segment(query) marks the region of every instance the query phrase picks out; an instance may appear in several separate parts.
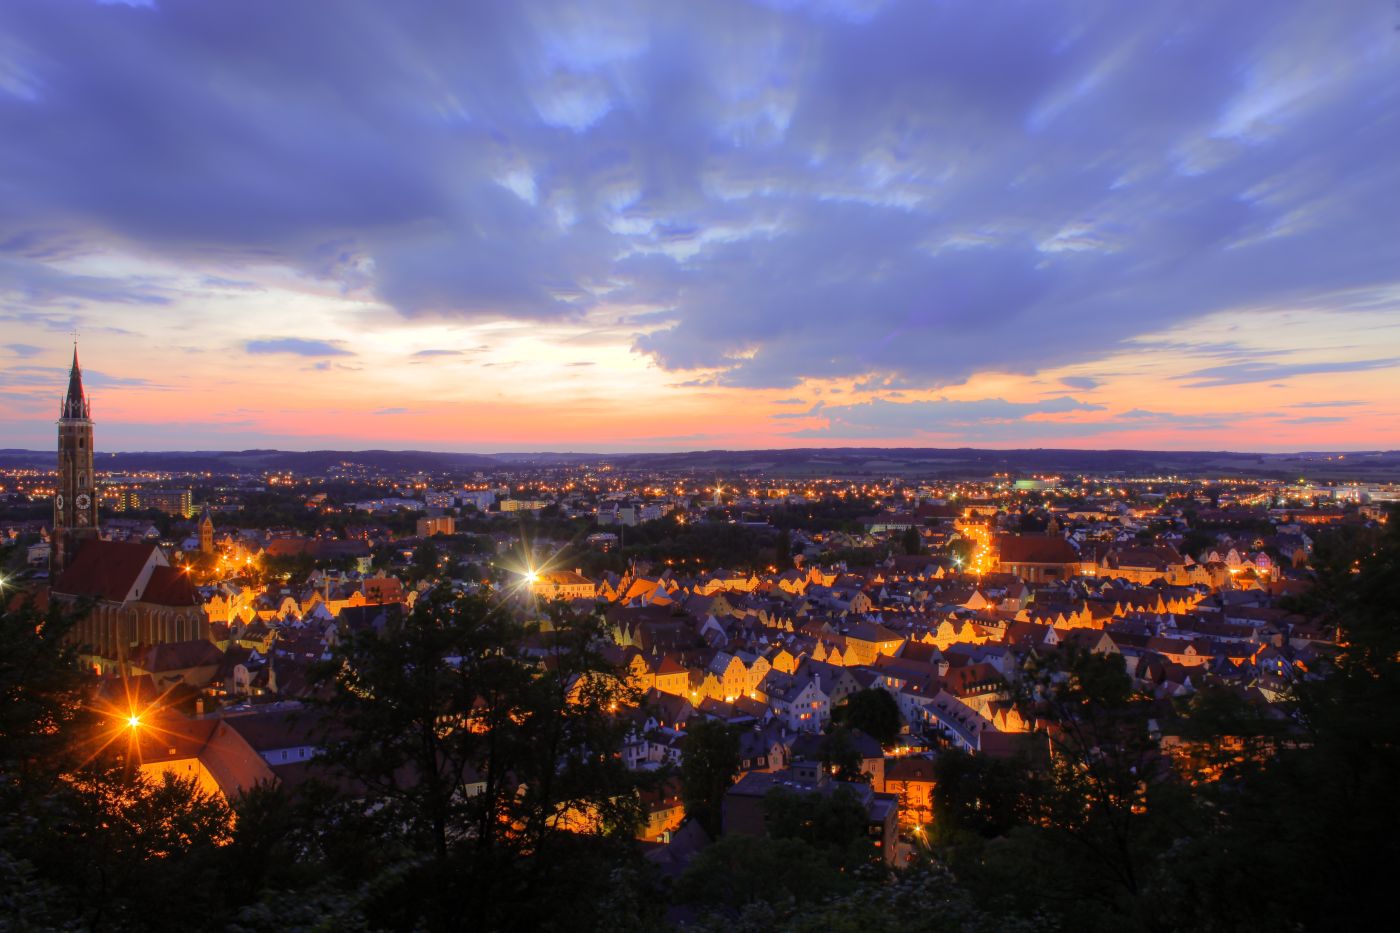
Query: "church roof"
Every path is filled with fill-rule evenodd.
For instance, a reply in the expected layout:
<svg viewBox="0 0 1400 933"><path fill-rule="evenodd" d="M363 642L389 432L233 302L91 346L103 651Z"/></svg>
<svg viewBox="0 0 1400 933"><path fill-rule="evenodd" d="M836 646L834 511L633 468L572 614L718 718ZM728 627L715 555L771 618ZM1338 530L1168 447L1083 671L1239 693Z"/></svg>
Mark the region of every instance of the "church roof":
<svg viewBox="0 0 1400 933"><path fill-rule="evenodd" d="M53 585L53 591L68 595L99 598L116 601L124 601L137 581L157 546L148 542L117 542L94 539L83 542L72 562Z"/></svg>
<svg viewBox="0 0 1400 933"><path fill-rule="evenodd" d="M199 605L201 601L197 590L188 574L174 567L158 566L153 568L141 599L143 602L167 606L188 606Z"/></svg>
<svg viewBox="0 0 1400 933"><path fill-rule="evenodd" d="M89 404L84 392L76 345L75 344L68 388L61 410L61 419L85 419L90 417Z"/></svg>
<svg viewBox="0 0 1400 933"><path fill-rule="evenodd" d="M1002 564L1039 563L1051 564L1077 562L1080 556L1065 538L1057 536L1027 534L1029 535L997 535L995 542Z"/></svg>

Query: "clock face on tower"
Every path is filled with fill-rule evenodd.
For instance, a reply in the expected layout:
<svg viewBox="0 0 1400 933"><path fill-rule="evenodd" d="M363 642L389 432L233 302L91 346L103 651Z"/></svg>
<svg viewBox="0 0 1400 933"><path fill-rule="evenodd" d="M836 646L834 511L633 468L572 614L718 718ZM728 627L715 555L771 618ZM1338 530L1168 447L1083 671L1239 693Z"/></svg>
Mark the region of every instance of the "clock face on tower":
<svg viewBox="0 0 1400 933"><path fill-rule="evenodd" d="M90 504L90 498L85 492L77 496L75 500L76 507L81 510L84 510L88 508Z"/></svg>
<svg viewBox="0 0 1400 933"><path fill-rule="evenodd" d="M64 507L64 498L62 494L57 494L55 502L56 502L56 506L59 511L62 511Z"/></svg>

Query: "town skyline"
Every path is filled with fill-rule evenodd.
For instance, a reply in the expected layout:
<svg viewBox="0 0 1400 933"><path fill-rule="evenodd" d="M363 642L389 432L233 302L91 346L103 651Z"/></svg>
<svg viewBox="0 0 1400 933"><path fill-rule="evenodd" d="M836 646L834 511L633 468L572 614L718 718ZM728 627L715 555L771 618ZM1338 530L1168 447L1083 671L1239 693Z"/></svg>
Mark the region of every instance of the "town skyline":
<svg viewBox="0 0 1400 933"><path fill-rule="evenodd" d="M277 5L25 0L0 9L0 398L0 447L46 449L75 329L107 450L363 448L605 452L867 446L1292 451L1400 448L1400 283L1395 274L1400 168L1378 155L1400 146L1394 114L1400 66L1392 5L1243 4L1202 12L1163 2L1125 18L1114 4L1074 3L1021 10L892 2L595 4L587 16L547 3L410 15L411 5L346 4L333 20Z"/></svg>

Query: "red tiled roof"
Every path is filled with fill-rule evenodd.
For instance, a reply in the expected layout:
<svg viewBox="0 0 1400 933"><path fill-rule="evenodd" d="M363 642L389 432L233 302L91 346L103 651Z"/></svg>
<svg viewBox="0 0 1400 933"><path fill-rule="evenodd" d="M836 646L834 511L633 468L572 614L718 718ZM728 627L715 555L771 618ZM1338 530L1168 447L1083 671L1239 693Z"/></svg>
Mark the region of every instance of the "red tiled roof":
<svg viewBox="0 0 1400 933"><path fill-rule="evenodd" d="M156 566L153 570L140 599L143 602L166 606L196 606L201 602L197 591L188 574L174 567Z"/></svg>
<svg viewBox="0 0 1400 933"><path fill-rule="evenodd" d="M157 545L146 542L113 542L94 539L85 541L79 548L73 562L61 575L52 588L54 592L76 596L95 597L116 601L125 600Z"/></svg>
<svg viewBox="0 0 1400 933"><path fill-rule="evenodd" d="M1066 539L1058 536L1044 535L998 535L995 540L1001 562L1015 564L1025 563L1052 564L1074 563L1079 561L1079 555Z"/></svg>
<svg viewBox="0 0 1400 933"><path fill-rule="evenodd" d="M934 762L930 759L914 757L887 759L885 763L885 782L900 782L904 783L919 782L932 783L934 779Z"/></svg>
<svg viewBox="0 0 1400 933"><path fill-rule="evenodd" d="M138 654L133 663L138 667L153 674L202 666L217 666L223 658L223 653L206 639L153 645Z"/></svg>

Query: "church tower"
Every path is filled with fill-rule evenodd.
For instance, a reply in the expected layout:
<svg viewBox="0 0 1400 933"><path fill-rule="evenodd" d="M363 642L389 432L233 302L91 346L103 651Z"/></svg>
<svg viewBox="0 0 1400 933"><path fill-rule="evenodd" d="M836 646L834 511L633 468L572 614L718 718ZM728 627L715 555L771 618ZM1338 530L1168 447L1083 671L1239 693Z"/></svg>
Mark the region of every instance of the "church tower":
<svg viewBox="0 0 1400 933"><path fill-rule="evenodd" d="M51 579L56 579L70 563L82 541L98 537L93 460L93 427L89 404L84 392L75 343L67 393L63 401L58 426L58 481L54 504L53 532L51 538Z"/></svg>
<svg viewBox="0 0 1400 933"><path fill-rule="evenodd" d="M203 509L198 522L199 544L200 551L206 554L212 554L214 550L214 523L207 503Z"/></svg>

